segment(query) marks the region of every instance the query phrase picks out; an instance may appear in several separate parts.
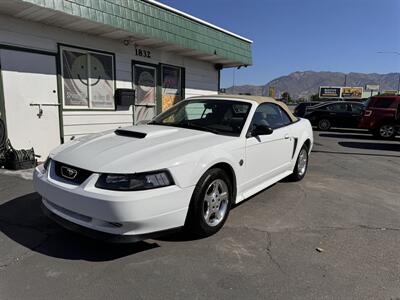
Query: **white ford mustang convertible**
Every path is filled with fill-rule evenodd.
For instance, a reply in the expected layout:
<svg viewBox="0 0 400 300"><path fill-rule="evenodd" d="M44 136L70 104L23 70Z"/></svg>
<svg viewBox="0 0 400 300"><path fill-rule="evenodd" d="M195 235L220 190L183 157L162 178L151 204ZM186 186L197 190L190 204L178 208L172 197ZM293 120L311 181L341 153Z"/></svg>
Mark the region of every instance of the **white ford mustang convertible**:
<svg viewBox="0 0 400 300"><path fill-rule="evenodd" d="M50 217L65 227L94 237L110 241L136 241L159 234L167 230L184 227L197 236L208 236L218 231L227 219L231 207L284 178L289 176L293 180L301 180L306 174L309 154L313 144L313 134L309 120L295 118L285 105L270 98L262 97L225 95L221 96L194 97L180 102L145 125L138 125L105 132L73 140L55 149L43 165L38 166L34 173L34 186L42 197L43 210Z"/></svg>

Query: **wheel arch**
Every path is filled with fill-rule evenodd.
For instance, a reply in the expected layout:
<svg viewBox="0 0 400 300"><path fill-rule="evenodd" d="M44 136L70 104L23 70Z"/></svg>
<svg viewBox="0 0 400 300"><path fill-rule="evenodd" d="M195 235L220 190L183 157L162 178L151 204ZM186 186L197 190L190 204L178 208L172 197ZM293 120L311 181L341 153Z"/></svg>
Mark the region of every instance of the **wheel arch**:
<svg viewBox="0 0 400 300"><path fill-rule="evenodd" d="M235 203L237 192L237 183L236 176L235 172L233 168L229 163L224 162L220 162L214 164L206 170L203 174L209 170L212 169L217 168L221 169L226 172L231 182L233 191L232 190L233 194L232 200L234 204Z"/></svg>
<svg viewBox="0 0 400 300"><path fill-rule="evenodd" d="M394 118L388 117L386 117L382 119L375 123L375 125L373 129L375 130L380 128L381 126L386 125L396 125L395 122L396 124L396 119Z"/></svg>
<svg viewBox="0 0 400 300"><path fill-rule="evenodd" d="M309 152L310 150L311 152L311 142L310 138L308 138L304 141L303 145L306 145Z"/></svg>

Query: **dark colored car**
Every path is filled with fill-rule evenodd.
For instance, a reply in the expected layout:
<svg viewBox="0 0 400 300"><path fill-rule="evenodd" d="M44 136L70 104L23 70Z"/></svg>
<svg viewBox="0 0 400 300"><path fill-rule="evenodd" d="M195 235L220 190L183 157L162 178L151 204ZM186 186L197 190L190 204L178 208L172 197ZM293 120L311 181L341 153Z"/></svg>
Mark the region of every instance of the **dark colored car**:
<svg viewBox="0 0 400 300"><path fill-rule="evenodd" d="M298 117L302 117L305 115L307 108L318 104L320 104L323 102L313 101L309 101L311 102L306 102L300 103L295 107L294 111L294 115Z"/></svg>
<svg viewBox="0 0 400 300"><path fill-rule="evenodd" d="M390 139L395 137L399 133L400 121L400 96L375 96L370 98L368 102L365 110L359 124L359 128L368 129L376 136L385 139Z"/></svg>
<svg viewBox="0 0 400 300"><path fill-rule="evenodd" d="M307 111L304 117L310 120L310 121L313 126L317 126L319 130L328 130L332 127L349 128L357 128L359 123L360 118L365 108L365 104L363 103L352 101L334 101L336 102L331 102L313 106L307 109Z"/></svg>

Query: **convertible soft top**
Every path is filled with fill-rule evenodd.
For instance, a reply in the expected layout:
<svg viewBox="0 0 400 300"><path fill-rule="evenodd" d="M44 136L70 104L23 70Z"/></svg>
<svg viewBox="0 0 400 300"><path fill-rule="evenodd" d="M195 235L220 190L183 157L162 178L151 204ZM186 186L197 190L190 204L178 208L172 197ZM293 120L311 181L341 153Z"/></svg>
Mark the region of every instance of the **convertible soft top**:
<svg viewBox="0 0 400 300"><path fill-rule="evenodd" d="M191 99L222 99L220 100L227 99L231 99L244 100L257 102L258 104L265 103L273 103L278 105L284 110L285 110L293 122L298 120L298 118L293 115L293 114L286 105L286 104L281 101L278 101L271 97L262 96L244 95L231 95L226 94L222 95L215 95L199 96L189 98Z"/></svg>

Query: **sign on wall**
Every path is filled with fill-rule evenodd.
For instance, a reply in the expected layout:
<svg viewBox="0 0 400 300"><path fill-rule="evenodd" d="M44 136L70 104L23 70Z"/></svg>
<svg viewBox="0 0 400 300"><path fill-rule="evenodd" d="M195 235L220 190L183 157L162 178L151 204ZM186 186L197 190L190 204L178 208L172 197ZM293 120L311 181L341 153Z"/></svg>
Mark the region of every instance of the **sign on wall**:
<svg viewBox="0 0 400 300"><path fill-rule="evenodd" d="M341 87L320 87L319 93L319 97L322 98L340 98L341 96Z"/></svg>

